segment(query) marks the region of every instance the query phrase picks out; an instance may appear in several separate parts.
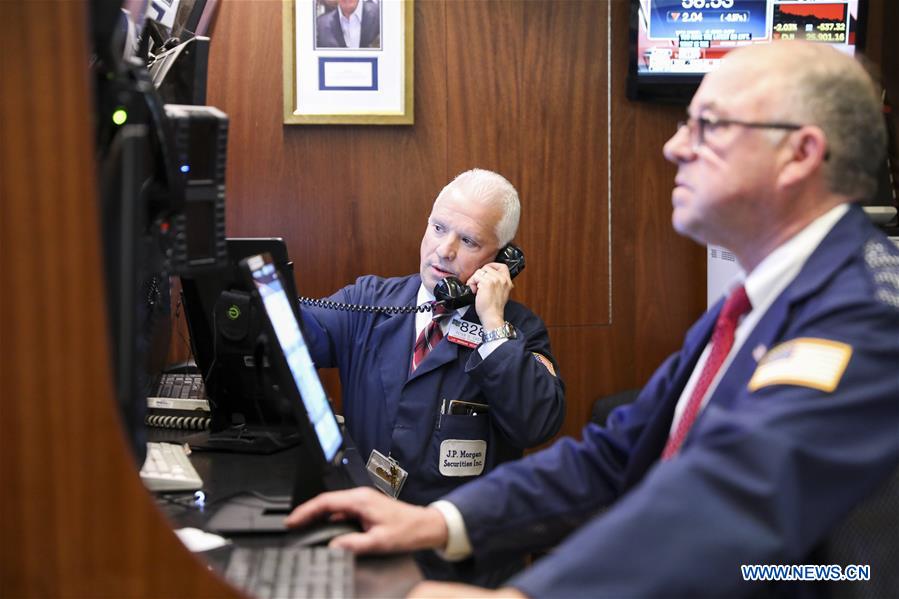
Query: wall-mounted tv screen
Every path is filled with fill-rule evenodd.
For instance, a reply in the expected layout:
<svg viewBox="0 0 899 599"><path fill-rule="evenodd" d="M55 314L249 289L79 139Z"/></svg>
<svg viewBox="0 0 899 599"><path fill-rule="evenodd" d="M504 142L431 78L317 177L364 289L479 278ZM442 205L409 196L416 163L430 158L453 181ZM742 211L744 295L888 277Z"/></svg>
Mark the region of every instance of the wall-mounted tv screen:
<svg viewBox="0 0 899 599"><path fill-rule="evenodd" d="M736 47L782 39L797 39L832 45L851 55L862 48L867 0L632 0L630 35L630 65L628 79L628 98L638 100L655 100L688 103L704 74L714 69L725 54Z"/></svg>

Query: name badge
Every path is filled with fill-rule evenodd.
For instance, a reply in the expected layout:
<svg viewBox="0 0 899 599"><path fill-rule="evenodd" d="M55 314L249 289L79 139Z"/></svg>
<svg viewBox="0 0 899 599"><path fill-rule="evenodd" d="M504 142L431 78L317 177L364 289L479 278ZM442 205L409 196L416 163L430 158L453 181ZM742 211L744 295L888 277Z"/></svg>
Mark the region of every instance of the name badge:
<svg viewBox="0 0 899 599"><path fill-rule="evenodd" d="M483 326L463 320L455 316L450 324L446 337L452 342L470 348L474 348L482 343L481 334Z"/></svg>
<svg viewBox="0 0 899 599"><path fill-rule="evenodd" d="M449 477L463 477L480 475L484 469L487 444L485 440L470 440L448 439L442 442L440 448L440 457L439 470L441 475Z"/></svg>
<svg viewBox="0 0 899 599"><path fill-rule="evenodd" d="M368 460L366 467L373 482L378 489L390 496L396 498L400 493L408 474L393 458L384 455L375 449L373 449Z"/></svg>

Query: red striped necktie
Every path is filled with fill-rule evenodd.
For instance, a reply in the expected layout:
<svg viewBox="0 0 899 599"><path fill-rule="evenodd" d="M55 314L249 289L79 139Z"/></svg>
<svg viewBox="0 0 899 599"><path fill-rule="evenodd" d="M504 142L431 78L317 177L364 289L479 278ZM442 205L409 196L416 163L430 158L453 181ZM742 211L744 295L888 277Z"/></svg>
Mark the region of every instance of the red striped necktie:
<svg viewBox="0 0 899 599"><path fill-rule="evenodd" d="M733 290L726 301L717 319L712 337L710 353L679 422L669 438L662 452L661 459L666 460L676 455L698 415L704 398L711 384L733 345L735 331L741 317L751 310L751 303L742 285Z"/></svg>
<svg viewBox="0 0 899 599"><path fill-rule="evenodd" d="M424 327L418 337L414 346L410 372L414 372L432 349L442 340L443 336L441 328L441 323L449 314L447 308L442 304L432 304L432 319L428 325Z"/></svg>

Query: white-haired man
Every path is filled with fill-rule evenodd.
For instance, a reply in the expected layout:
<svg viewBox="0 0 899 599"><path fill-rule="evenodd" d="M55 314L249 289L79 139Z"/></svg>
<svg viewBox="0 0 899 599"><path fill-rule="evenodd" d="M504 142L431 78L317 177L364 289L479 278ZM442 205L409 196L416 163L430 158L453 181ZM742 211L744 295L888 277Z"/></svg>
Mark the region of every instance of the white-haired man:
<svg viewBox="0 0 899 599"><path fill-rule="evenodd" d="M835 573L814 569L816 549L823 546L856 506L870 497L896 471L899 460L899 252L854 203L872 194L886 142L878 93L861 67L851 58L827 46L796 42L740 48L727 55L719 69L706 76L689 106L687 119L663 148L666 157L677 165L672 219L675 230L702 243L721 244L735 253L744 271L724 298L689 330L682 349L665 361L633 403L613 411L605 427L587 425L581 441L566 439L448 494L438 507L408 506L359 490L323 495L296 509L287 523L300 524L323 512L355 515L367 532L339 537L331 543L358 551L387 551L432 547L488 565L495 557L559 545L496 593L516 597L731 597L771 592L788 596L826 595L827 584L802 578ZM781 588L768 588L769 582L751 582L753 564L810 564L809 568L781 574ZM413 596L487 596L487 591L462 585L423 583ZM868 574L888 581L891 565Z"/></svg>
<svg viewBox="0 0 899 599"><path fill-rule="evenodd" d="M520 204L516 189L498 173L476 168L461 174L443 188L434 203L421 244L419 274L395 278L363 276L328 299L347 304L386 306L420 305L434 300L434 287L444 277L456 277L475 292L475 303L432 318L431 311L414 315L304 308L302 313L310 351L317 366L339 368L346 426L362 455L396 467L390 490L409 503L424 505L506 461L521 458L523 450L546 441L559 430L565 414L564 385L558 378L546 328L540 318L522 305L508 299L513 286L507 265L494 261L499 250L513 239L518 227ZM418 558L426 577L493 584L502 575L480 576L471 560L450 564L425 551ZM506 574L521 566L521 560L511 560L504 568Z"/></svg>

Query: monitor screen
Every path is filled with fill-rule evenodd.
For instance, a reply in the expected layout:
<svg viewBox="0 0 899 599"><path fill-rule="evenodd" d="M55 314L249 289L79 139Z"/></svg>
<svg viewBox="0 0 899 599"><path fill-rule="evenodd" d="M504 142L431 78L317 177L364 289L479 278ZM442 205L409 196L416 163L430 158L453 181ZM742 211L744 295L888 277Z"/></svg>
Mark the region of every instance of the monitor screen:
<svg viewBox="0 0 899 599"><path fill-rule="evenodd" d="M273 263L259 255L246 259L253 281L262 300L264 311L275 333L279 349L285 360L310 422L326 460L331 462L342 445L342 436L302 334L296 316Z"/></svg>
<svg viewBox="0 0 899 599"><path fill-rule="evenodd" d="M736 47L779 40L804 40L833 45L851 56L862 44L866 0L632 0L630 65L628 81L628 94L631 99L652 99L688 102L704 74L715 69L724 55Z"/></svg>

